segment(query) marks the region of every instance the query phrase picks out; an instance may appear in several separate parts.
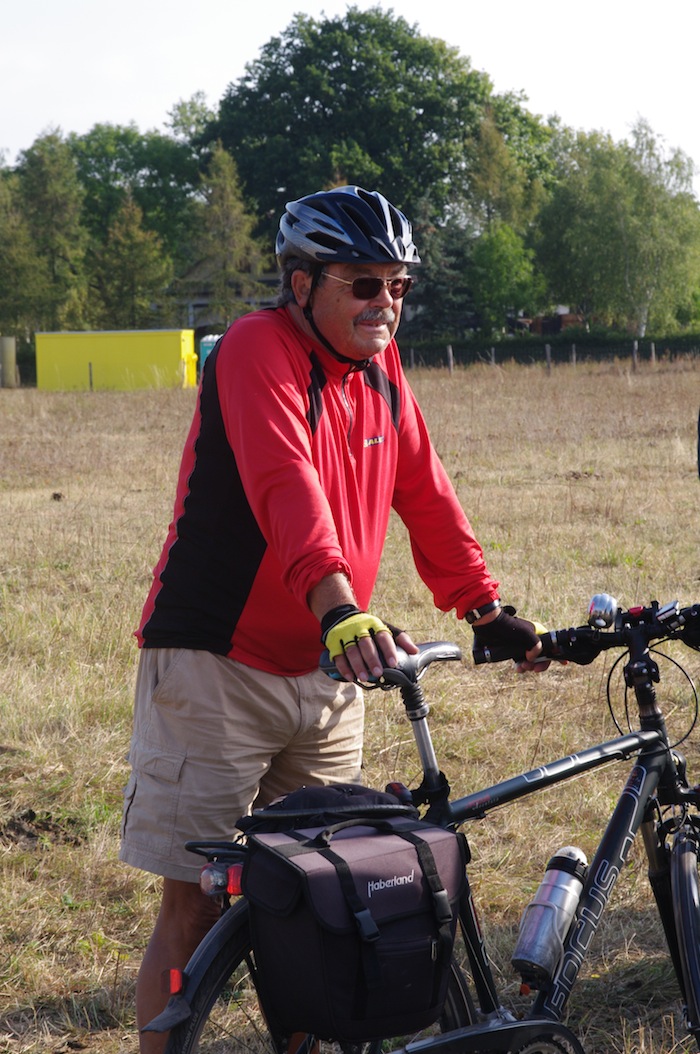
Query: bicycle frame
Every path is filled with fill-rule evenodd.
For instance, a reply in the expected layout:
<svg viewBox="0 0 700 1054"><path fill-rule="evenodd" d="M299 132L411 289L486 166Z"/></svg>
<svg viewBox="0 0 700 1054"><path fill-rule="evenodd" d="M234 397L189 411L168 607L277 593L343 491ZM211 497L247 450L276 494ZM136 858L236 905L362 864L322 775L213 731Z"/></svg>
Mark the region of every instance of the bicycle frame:
<svg viewBox="0 0 700 1054"><path fill-rule="evenodd" d="M668 756L659 731L648 730L629 734L557 760L474 793L447 803L442 823L457 824L483 817L491 810L615 761L625 760L641 752L631 772L590 867L582 896L579 923L565 945L566 953L546 998L541 995L533 1006L533 1014L559 1020L577 977L585 955L636 834L668 763ZM463 906L461 922L475 985L482 1010L486 1015L498 1013L500 1003L478 926L476 909L468 890L467 903Z"/></svg>
<svg viewBox="0 0 700 1054"><path fill-rule="evenodd" d="M416 742L424 767L423 800L429 802L428 819L448 826L483 817L493 809L615 761L637 756L589 867L575 922L565 940L563 957L550 983L537 994L526 1021L560 1022L586 956L634 840L641 829L649 866L649 878L681 993L686 998L674 919L669 850L657 832L658 805L698 806L698 793L686 783L683 762L670 748L664 718L657 704L654 682L658 680L658 669L650 655L643 631L630 629L628 642L630 658L625 668L625 681L634 691L640 714L641 730L588 748L450 802L445 776L435 777L435 766L425 719L427 707L419 705L420 687L414 698L404 700L416 734ZM502 1007L489 964L472 895L469 887L459 917L475 988L485 1024L463 1030L464 1051L482 1049L476 1035L487 1029L493 1042L494 1027L509 1036L514 1022ZM434 1050L449 1039L458 1043L458 1032L420 1042L420 1051ZM699 1037L698 1023L689 1022L690 1030ZM677 821L674 834L679 837L684 825ZM568 1043L576 1042L566 1029Z"/></svg>
<svg viewBox="0 0 700 1054"><path fill-rule="evenodd" d="M700 890L697 877L700 851L700 787L687 784L684 759L670 744L654 686L661 677L649 647L652 640L680 638L690 647L700 652L700 605L680 610L678 603L617 612L616 602L603 593L590 625L539 635L547 656L587 664L604 649L625 648L630 658L624 668L625 683L634 693L639 711L639 728L454 800L436 757L427 720L429 711L419 679L432 662L460 659L460 648L445 642L423 644L415 655L403 655L399 668L385 669L374 687L398 688L414 733L423 773L422 785L414 791L398 786L399 798L408 793L427 821L449 828L487 816L490 811L618 760L633 762L590 864L558 967L536 992L529 1014L519 1021L501 1005L468 883L459 905L459 926L464 940L479 1011L476 1015L465 990L464 1011L451 1019L478 1022L410 1043L393 1054L457 1054L559 1051L584 1054L582 1045L561 1019L589 948L637 834L641 832L649 865L648 874L683 999L688 1029L700 1046ZM222 984L248 948L247 904L241 899L224 916L194 954L165 1011L147 1027L164 1032L194 1017L195 1029L205 1020ZM213 864L206 891L226 899L237 892L231 876L247 852L241 843L187 843ZM231 931L239 938L235 957L228 954ZM496 661L514 657L508 653L478 658L474 661ZM320 667L333 676L333 664L324 657ZM197 1034L183 1035L188 1051ZM598 619L611 610L610 621Z"/></svg>

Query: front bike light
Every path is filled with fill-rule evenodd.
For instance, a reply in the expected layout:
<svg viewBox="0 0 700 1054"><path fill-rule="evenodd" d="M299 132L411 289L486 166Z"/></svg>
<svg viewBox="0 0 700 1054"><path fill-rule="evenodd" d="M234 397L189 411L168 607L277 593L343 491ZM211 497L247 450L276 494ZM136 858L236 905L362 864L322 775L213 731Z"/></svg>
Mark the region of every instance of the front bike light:
<svg viewBox="0 0 700 1054"><path fill-rule="evenodd" d="M240 895L242 891L241 886L242 864L227 864L222 861L211 861L202 867L199 882L200 888L206 896L215 896L224 894L231 895Z"/></svg>

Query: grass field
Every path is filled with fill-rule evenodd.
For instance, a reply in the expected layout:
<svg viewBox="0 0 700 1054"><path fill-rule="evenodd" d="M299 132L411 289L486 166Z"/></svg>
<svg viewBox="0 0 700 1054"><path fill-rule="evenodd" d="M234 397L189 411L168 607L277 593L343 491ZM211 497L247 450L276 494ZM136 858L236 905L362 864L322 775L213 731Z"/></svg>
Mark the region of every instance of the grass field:
<svg viewBox="0 0 700 1054"><path fill-rule="evenodd" d="M64 394L0 389L0 778L0 894L3 906L0 951L0 1052L79 1051L131 1054L137 1049L132 1008L134 979L157 904L157 881L117 863L118 827L129 737L136 652L133 633L170 516L177 464L196 396L188 391ZM698 360L660 361L631 371L629 362L555 367L484 367L410 374L436 443L508 602L553 627L584 622L591 594L609 590L625 604L660 599L700 600L699 498L695 447L700 381ZM438 753L455 791L464 793L615 733L603 699L607 669L603 660L585 668L555 667L544 675L519 677L509 668L478 669L466 663L437 671L426 684ZM675 989L653 917L641 857L635 847L572 1008L588 1051L656 1054L693 1049L683 1040ZM508 992L517 992L508 951L522 908L539 881L546 861L558 847L575 841L589 854L624 773L615 767L498 813L470 828L471 874L497 970ZM410 565L408 542L402 524L392 521L374 609L422 639L455 639L469 649L471 632L436 610ZM392 695L369 696L365 781L374 784L416 776L409 736ZM697 773L699 730L683 748ZM682 701L673 720L683 734L690 712ZM700 660L687 652L686 667L696 676Z"/></svg>

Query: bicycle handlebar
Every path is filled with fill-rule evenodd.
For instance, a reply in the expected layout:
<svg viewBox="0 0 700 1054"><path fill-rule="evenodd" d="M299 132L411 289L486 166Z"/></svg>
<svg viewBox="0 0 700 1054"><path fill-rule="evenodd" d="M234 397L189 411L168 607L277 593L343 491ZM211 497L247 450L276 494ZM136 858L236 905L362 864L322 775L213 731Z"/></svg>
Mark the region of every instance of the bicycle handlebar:
<svg viewBox="0 0 700 1054"><path fill-rule="evenodd" d="M585 665L591 663L604 650L628 647L633 636L640 637L648 644L655 640L677 639L696 650L700 650L700 603L683 608L676 601L660 606L655 600L649 607L635 606L626 611L618 610L614 617L614 625L610 628L591 625L548 631L538 636L542 644L542 658ZM506 646L482 647L476 638L472 654L476 665L511 660L522 661L525 657Z"/></svg>
<svg viewBox="0 0 700 1054"><path fill-rule="evenodd" d="M616 601L603 594L598 599L609 599L613 605L609 618L615 622L609 628L590 624L578 627L553 630L538 635L543 646L542 658L587 665L596 659L602 651L617 648L629 648L633 640L646 646L654 640L678 639L694 650L700 651L700 602L681 609L677 600L661 606L654 600L649 607L635 606L626 611L617 609ZM364 686L385 689L406 687L417 683L431 662L459 660L461 655L459 646L443 641L420 644L416 655L409 655L402 648L397 649L399 661L396 668L384 668L381 678L373 678ZM471 653L476 665L512 660L522 661L525 657L506 646L480 647L477 640ZM332 678L341 679L334 664L326 650L320 660L320 669Z"/></svg>

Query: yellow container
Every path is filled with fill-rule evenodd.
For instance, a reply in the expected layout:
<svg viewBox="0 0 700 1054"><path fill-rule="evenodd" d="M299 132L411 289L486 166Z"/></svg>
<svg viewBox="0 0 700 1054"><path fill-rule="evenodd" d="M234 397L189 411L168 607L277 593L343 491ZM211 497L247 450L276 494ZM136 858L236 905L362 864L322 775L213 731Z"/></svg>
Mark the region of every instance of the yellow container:
<svg viewBox="0 0 700 1054"><path fill-rule="evenodd" d="M195 387L197 383L197 356L195 350L193 329L178 330L57 332L36 334L37 388L45 390L124 390L144 388Z"/></svg>

